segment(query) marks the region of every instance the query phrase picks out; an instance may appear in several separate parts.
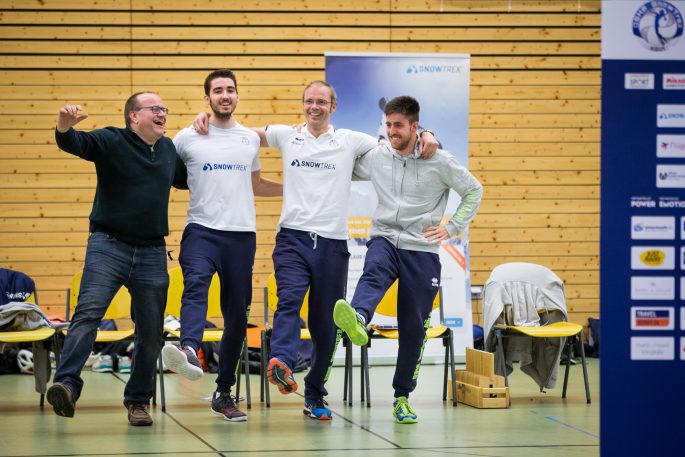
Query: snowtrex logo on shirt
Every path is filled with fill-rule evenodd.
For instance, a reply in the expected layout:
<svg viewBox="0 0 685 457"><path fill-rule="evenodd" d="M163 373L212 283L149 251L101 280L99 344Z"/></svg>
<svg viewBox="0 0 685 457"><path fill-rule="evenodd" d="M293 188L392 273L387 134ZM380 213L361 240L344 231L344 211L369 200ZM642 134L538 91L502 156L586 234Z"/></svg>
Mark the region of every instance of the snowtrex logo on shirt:
<svg viewBox="0 0 685 457"><path fill-rule="evenodd" d="M336 168L335 164L330 162L322 162L306 160L300 160L296 159L291 162L291 167L301 167L319 169L324 169L335 170Z"/></svg>
<svg viewBox="0 0 685 457"><path fill-rule="evenodd" d="M204 163L202 170L205 171L219 170L232 171L248 171L248 167L246 165L242 164L217 163Z"/></svg>

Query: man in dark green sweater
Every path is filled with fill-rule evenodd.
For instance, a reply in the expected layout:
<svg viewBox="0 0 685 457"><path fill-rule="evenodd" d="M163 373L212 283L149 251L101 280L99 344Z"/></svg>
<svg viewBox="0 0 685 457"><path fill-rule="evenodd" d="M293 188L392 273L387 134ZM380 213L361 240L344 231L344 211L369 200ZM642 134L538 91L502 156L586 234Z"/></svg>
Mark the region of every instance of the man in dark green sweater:
<svg viewBox="0 0 685 457"><path fill-rule="evenodd" d="M171 185L185 186L185 168L178 158L172 141L163 135L168 111L159 95L149 92L133 94L127 101L124 109L126 129L109 127L88 132L77 131L72 127L89 116L77 105L67 105L59 110L55 136L58 146L65 151L96 164L97 186L90 218L90 232L78 303L68 331L60 361L47 397L56 414L72 418L83 384L80 373L92 349L98 327L113 297L122 285L127 287L131 295L136 331L132 371L124 392L124 404L127 408L129 424L139 426L153 424L147 409L154 390L154 372L162 341L163 319L168 283L165 237L168 233L168 202Z"/></svg>

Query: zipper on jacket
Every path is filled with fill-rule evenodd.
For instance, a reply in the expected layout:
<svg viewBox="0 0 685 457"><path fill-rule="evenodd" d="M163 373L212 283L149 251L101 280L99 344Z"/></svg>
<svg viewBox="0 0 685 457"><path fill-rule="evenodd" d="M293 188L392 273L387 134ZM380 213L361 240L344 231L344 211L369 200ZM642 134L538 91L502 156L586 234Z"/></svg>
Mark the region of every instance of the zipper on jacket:
<svg viewBox="0 0 685 457"><path fill-rule="evenodd" d="M401 183L400 181L400 191L399 196L402 197L403 187L405 174L406 170L407 160L403 159ZM399 229L399 216L401 207L399 202L396 215L396 224ZM395 246L399 248L400 235L402 231L400 230L397 236Z"/></svg>

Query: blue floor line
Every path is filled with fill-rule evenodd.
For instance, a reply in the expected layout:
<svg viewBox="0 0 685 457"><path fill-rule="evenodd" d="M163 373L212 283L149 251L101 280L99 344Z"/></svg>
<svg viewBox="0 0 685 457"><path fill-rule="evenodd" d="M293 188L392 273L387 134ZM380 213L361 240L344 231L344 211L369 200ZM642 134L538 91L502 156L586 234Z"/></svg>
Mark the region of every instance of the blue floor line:
<svg viewBox="0 0 685 457"><path fill-rule="evenodd" d="M594 434L578 428L565 423L551 416L545 416L545 418L552 421L569 428L580 432L593 437L599 439L599 436Z"/></svg>

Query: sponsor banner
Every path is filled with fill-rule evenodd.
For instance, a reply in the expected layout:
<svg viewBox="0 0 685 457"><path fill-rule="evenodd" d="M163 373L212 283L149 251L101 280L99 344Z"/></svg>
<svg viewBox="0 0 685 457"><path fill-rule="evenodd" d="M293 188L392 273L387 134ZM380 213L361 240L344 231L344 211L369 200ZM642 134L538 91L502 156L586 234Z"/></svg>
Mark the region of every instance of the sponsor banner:
<svg viewBox="0 0 685 457"><path fill-rule="evenodd" d="M659 217L633 216L631 219L631 239L644 240L671 240L675 239L675 217Z"/></svg>
<svg viewBox="0 0 685 457"><path fill-rule="evenodd" d="M685 74L664 73L663 78L663 86L662 86L664 90L685 90Z"/></svg>
<svg viewBox="0 0 685 457"><path fill-rule="evenodd" d="M390 99L402 95L410 95L418 100L421 106L420 126L433 131L445 150L450 152L465 167L468 163L468 133L470 74L470 56L461 54L354 53L326 53L326 66L326 80L335 87L340 102L332 118L332 124L336 127L360 131L379 138L387 137L383 108ZM456 354L463 358L466 346L472 346L472 319L470 295L468 240L466 236L442 244L439 253L442 266L442 277L438 278L443 291L445 319L454 332ZM352 185L348 215L350 234L348 245L351 254L347 293L348 300L352 297L363 268L370 222L378 201L372 183L355 181ZM394 362L398 344L390 342L387 347L375 343L369 354L376 360L387 358ZM426 347L423 355L436 356L444 354L441 342L432 341ZM451 217L460 202L459 196L451 191L446 213ZM382 325L390 324L377 314L372 321ZM439 312L433 314L432 324L439 323ZM344 351L337 351L342 359ZM306 164L311 167L317 164Z"/></svg>
<svg viewBox="0 0 685 457"><path fill-rule="evenodd" d="M657 392L670 380L685 378L685 363L680 361L681 340L684 336L682 309L685 305L685 200L685 91L682 86L685 73L684 0L606 0L601 2L602 30L601 178L600 231L600 307L603 354L611 356L600 358L601 380L600 393L603 407L600 419L601 457L679 454L685 396L672 395L667 402L655 402L652 395L631 395L631 409L635 413L628 416L620 406L629 392ZM670 227L652 230L657 239L650 239L641 217L673 218L677 224L671 238ZM640 91L637 87L650 87L649 74L654 75L654 88Z"/></svg>
<svg viewBox="0 0 685 457"><path fill-rule="evenodd" d="M674 307L631 307L631 330L674 330Z"/></svg>
<svg viewBox="0 0 685 457"><path fill-rule="evenodd" d="M636 270L673 270L675 267L675 247L653 246L633 246L631 249L631 269Z"/></svg>
<svg viewBox="0 0 685 457"><path fill-rule="evenodd" d="M685 307L681 308L680 309L680 328L681 330L685 330ZM682 279L685 279L685 278L681 278L681 287L682 287L683 282L682 284ZM683 294L682 289L682 288L681 289L681 295Z"/></svg>
<svg viewBox="0 0 685 457"><path fill-rule="evenodd" d="M680 361L685 360L685 337L681 337L680 340Z"/></svg>
<svg viewBox="0 0 685 457"><path fill-rule="evenodd" d="M675 341L673 337L631 337L631 360L674 360Z"/></svg>
<svg viewBox="0 0 685 457"><path fill-rule="evenodd" d="M626 90L649 90L654 89L654 82L655 78L653 73L626 73L624 82Z"/></svg>
<svg viewBox="0 0 685 457"><path fill-rule="evenodd" d="M654 336L634 336L630 338L630 360L675 360L675 342L672 337Z"/></svg>
<svg viewBox="0 0 685 457"><path fill-rule="evenodd" d="M685 104L657 104L657 127L662 128L681 128L685 127Z"/></svg>
<svg viewBox="0 0 685 457"><path fill-rule="evenodd" d="M680 60L685 53L685 42L682 38L683 32L683 13L685 9L685 1L651 1L637 0L635 1L602 1L602 59L623 60Z"/></svg>
<svg viewBox="0 0 685 457"><path fill-rule="evenodd" d="M685 188L685 165L657 165L656 170L656 188Z"/></svg>
<svg viewBox="0 0 685 457"><path fill-rule="evenodd" d="M631 300L675 300L675 277L635 276L631 278Z"/></svg>
<svg viewBox="0 0 685 457"><path fill-rule="evenodd" d="M685 158L685 135L671 135L659 134L657 137L657 157L664 158Z"/></svg>

